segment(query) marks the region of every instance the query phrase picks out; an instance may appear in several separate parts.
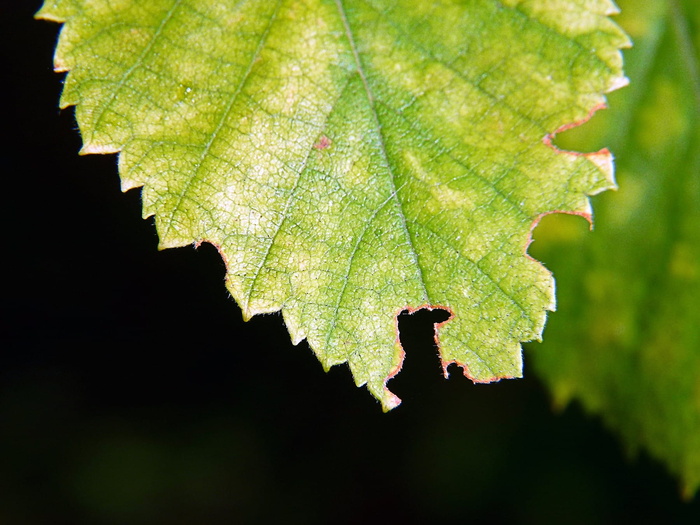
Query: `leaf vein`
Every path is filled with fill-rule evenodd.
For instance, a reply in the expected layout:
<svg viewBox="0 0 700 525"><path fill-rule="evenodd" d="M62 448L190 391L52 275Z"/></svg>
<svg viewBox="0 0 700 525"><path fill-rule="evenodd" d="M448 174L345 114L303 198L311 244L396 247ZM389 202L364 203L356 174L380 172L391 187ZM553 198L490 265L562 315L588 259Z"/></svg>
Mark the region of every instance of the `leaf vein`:
<svg viewBox="0 0 700 525"><path fill-rule="evenodd" d="M267 25L260 38L246 70L243 75L235 91L230 98L221 118L204 147L195 167L189 175L183 189L179 193L178 198L170 214L166 231L163 236L167 236L174 222L175 217L178 212L186 194L199 173L203 163L211 148L228 118L238 97L249 79L254 65L262 50L272 27L277 18L282 2L282 0L278 0L276 7Z"/></svg>
<svg viewBox="0 0 700 525"><path fill-rule="evenodd" d="M375 127L385 165L390 176L390 180L392 187L390 198L394 198L397 210L401 220L403 232L407 239L423 291L423 301L429 304L430 302L425 280L413 239L407 225L407 221L401 200L398 197L398 190L396 184L396 177L392 168L386 148L381 125L376 109L374 96L370 87L366 76L364 70L344 6L343 0L335 0L336 5L344 27L353 55L358 73L362 81L364 88L373 117Z"/></svg>

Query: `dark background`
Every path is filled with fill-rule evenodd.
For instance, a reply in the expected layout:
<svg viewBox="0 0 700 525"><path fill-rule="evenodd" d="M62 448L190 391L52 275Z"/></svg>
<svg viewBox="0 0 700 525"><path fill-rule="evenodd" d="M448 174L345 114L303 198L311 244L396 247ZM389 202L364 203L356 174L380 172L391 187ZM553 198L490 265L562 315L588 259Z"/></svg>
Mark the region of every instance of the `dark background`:
<svg viewBox="0 0 700 525"><path fill-rule="evenodd" d="M682 503L676 481L646 456L628 460L616 439L575 405L560 414L553 413L546 391L527 369L527 356L538 350L535 344L526 349L526 379L475 386L455 372L449 381L443 380L430 333L439 311L401 318L402 339L408 353L403 372L389 384L405 403L387 415L364 388L356 389L345 365L325 373L305 343L292 347L280 315L259 316L246 324L223 284L224 266L210 245L159 252L153 221L140 219L140 192L120 193L115 156L78 156L80 141L72 110L57 110L63 76L52 72L52 52L60 26L31 19L41 2L22 0L0 6L2 70L2 137L0 151L4 267L0 331L0 524L13 524L378 523L422 523L434 518L443 523L700 523L700 498Z"/></svg>

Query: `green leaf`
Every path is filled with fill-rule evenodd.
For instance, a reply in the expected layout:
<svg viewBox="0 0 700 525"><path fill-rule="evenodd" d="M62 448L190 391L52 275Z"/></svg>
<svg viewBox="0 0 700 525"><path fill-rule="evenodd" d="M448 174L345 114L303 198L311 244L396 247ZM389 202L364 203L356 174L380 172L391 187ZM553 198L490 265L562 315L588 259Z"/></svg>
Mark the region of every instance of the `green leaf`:
<svg viewBox="0 0 700 525"><path fill-rule="evenodd" d="M421 0L119 0L60 0L47 2L37 16L64 23L56 55L57 70L69 72L60 106L74 105L84 142L83 153L118 152L123 190L142 186L144 216L154 215L162 248L209 242L217 247L227 266L226 285L246 316L281 310L294 344L306 339L325 368L347 361L358 385L366 384L387 410L400 402L385 385L400 369L404 358L397 331L397 315L406 309L445 308L453 317L437 329L443 367L456 362L473 381L484 382L521 375L521 342L540 338L547 310L553 309L553 277L526 253L531 229L541 215L555 210L589 216L588 196L613 186L611 160L606 152L589 156L566 155L547 144L549 135L563 126L582 121L605 102L603 93L625 84L619 48L628 44L624 33L607 18L615 9L609 0L489 0L428 2Z"/></svg>
<svg viewBox="0 0 700 525"><path fill-rule="evenodd" d="M602 196L596 203L597 230L584 244L568 233L572 224L549 224L538 232L546 241L537 254L557 270L560 310L547 329L546 343L532 352L536 369L549 385L559 406L575 398L623 437L632 452L645 448L651 455L664 461L681 479L688 498L700 487L700 205L700 62L700 5L695 0L634 2L623 0L620 22L633 38L636 46L626 54L626 68L633 84L624 96L611 99L612 111L598 122L575 131L581 134L570 139L580 147L595 147L602 142L610 145L616 153L621 192Z"/></svg>

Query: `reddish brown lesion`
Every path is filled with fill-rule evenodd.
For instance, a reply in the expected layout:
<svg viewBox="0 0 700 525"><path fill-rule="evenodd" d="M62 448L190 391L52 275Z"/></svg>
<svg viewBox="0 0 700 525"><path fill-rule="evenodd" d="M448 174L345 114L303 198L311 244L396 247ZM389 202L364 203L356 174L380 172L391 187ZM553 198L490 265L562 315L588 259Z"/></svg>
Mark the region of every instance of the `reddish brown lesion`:
<svg viewBox="0 0 700 525"><path fill-rule="evenodd" d="M323 150L327 149L332 145L332 141L326 136L322 135L314 145L313 147L318 150Z"/></svg>

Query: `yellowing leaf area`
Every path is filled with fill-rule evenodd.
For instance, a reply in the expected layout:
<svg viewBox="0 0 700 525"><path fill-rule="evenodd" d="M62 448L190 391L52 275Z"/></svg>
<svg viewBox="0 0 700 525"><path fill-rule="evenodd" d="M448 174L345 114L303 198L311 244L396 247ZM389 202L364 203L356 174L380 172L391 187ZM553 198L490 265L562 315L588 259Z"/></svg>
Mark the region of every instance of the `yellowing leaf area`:
<svg viewBox="0 0 700 525"><path fill-rule="evenodd" d="M365 385L387 410L400 403L385 384L400 370L404 357L396 329L400 311L443 307L452 319L436 328L443 368L456 362L473 381L485 382L522 375L521 342L540 338L547 310L554 309L553 279L548 270L525 254L533 226L542 215L555 211L590 216L589 196L614 186L610 154L576 155L558 151L547 142L554 131L584 119L606 102L603 94L624 84L619 48L629 45L626 36L608 17L616 11L610 0L585 1L247 0L224 2L217 0L61 0L47 2L37 16L64 23L55 59L58 71L69 71L60 106L74 105L84 142L83 153L118 152L123 190L142 186L144 216L154 215L162 248L209 242L217 247L227 266L226 285L246 316L281 310L294 343L306 339L324 367L347 362L358 385Z"/></svg>

